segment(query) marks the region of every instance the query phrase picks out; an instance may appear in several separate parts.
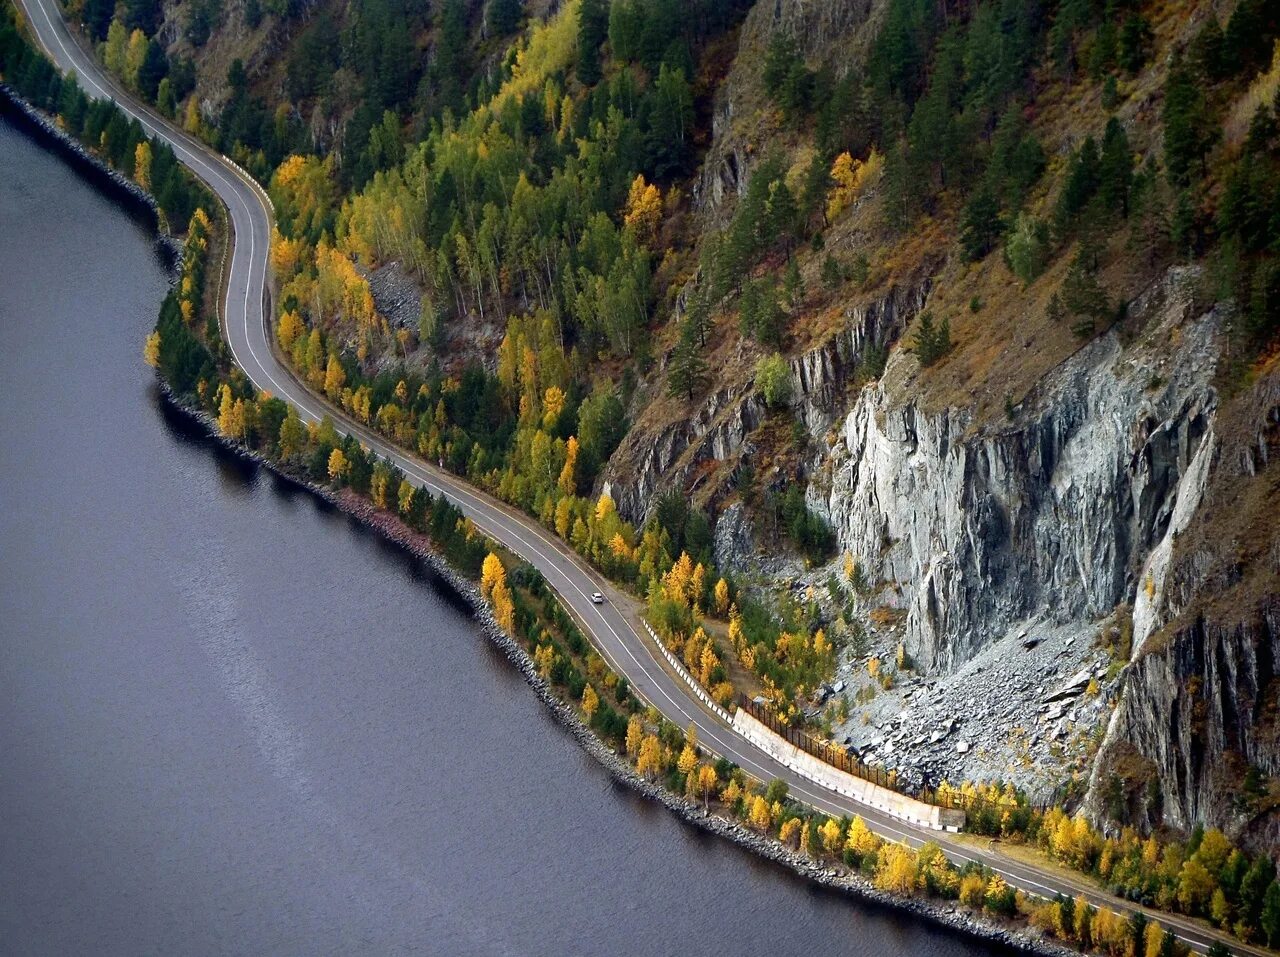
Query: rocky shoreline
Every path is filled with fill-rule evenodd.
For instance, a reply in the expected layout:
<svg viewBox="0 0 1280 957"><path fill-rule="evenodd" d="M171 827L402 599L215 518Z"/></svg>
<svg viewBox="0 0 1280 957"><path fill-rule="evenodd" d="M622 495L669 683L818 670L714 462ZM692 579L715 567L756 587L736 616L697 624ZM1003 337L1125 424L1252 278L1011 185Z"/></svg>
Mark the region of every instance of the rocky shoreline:
<svg viewBox="0 0 1280 957"><path fill-rule="evenodd" d="M877 889L865 878L830 864L816 861L723 815L704 811L701 807L657 783L647 781L588 728L576 713L538 673L534 662L518 641L500 628L477 586L454 570L428 543L428 539L404 526L399 520L355 495L339 493L286 470L273 461L219 434L211 416L176 397L165 383L160 384L166 400L176 410L199 424L213 441L306 490L400 546L423 562L471 607L485 637L501 650L553 716L613 778L650 800L660 803L687 823L731 841L813 883L876 905L906 912L972 938L1021 952L1065 957L1076 952L1030 931L985 921L958 904L921 898L903 898Z"/></svg>
<svg viewBox="0 0 1280 957"><path fill-rule="evenodd" d="M69 165L97 187L109 193L132 213L141 217L156 233L156 241L175 280L182 253L182 244L164 228L160 208L155 198L136 183L112 168L83 146L81 142L64 131L48 116L27 102L5 83L0 83L0 113L12 119L39 142L57 152Z"/></svg>

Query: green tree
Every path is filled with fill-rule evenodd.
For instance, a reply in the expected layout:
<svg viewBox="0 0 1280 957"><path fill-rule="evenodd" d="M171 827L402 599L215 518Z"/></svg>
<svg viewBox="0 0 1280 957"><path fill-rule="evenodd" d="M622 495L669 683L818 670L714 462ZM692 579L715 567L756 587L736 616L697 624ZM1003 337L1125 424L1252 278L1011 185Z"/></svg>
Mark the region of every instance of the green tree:
<svg viewBox="0 0 1280 957"><path fill-rule="evenodd" d="M605 0L583 0L579 9L578 50L576 72L579 81L585 86L592 86L600 80L602 74L601 69L600 47L607 37L608 29L608 10Z"/></svg>
<svg viewBox="0 0 1280 957"><path fill-rule="evenodd" d="M1268 946L1273 947L1280 946L1280 882L1273 880L1264 894L1260 916L1259 927Z"/></svg>
<svg viewBox="0 0 1280 957"><path fill-rule="evenodd" d="M486 24L491 36L499 37L506 36L514 32L518 28L522 15L522 5L521 0L489 0L486 10Z"/></svg>
<svg viewBox="0 0 1280 957"><path fill-rule="evenodd" d="M1097 270L1083 244L1081 244L1073 258L1062 286L1061 293L1062 304L1071 314L1086 318L1075 329L1078 336L1085 337L1092 334L1097 321L1102 321L1110 316L1112 308L1106 294L1097 277Z"/></svg>
<svg viewBox="0 0 1280 957"><path fill-rule="evenodd" d="M81 22L85 27L91 39L98 41L106 39L108 30L115 11L115 0L85 0L82 10Z"/></svg>
<svg viewBox="0 0 1280 957"><path fill-rule="evenodd" d="M645 139L649 169L654 179L667 179L685 173L692 156L691 145L694 118L692 93L682 70L669 68L665 63L661 65L649 103L648 129Z"/></svg>
<svg viewBox="0 0 1280 957"><path fill-rule="evenodd" d="M1241 920L1249 927L1256 928L1260 927L1260 919L1268 889L1273 883L1275 876L1275 866L1267 854L1260 854L1253 862L1241 881L1239 895L1240 905L1239 909Z"/></svg>
<svg viewBox="0 0 1280 957"><path fill-rule="evenodd" d="M668 394L674 397L682 396L688 401L692 401L694 395L704 387L708 379L707 366L693 331L687 324L682 324L679 341L673 351L668 369Z"/></svg>
<svg viewBox="0 0 1280 957"><path fill-rule="evenodd" d="M156 102L160 84L166 77L169 67L168 59L161 44L153 38L148 41L144 58L138 71L137 84L140 93L151 102Z"/></svg>
<svg viewBox="0 0 1280 957"><path fill-rule="evenodd" d="M1024 283L1031 283L1041 274L1047 264L1050 250L1049 233L1047 224L1023 212L1016 220L1005 245L1005 260L1012 272Z"/></svg>
<svg viewBox="0 0 1280 957"><path fill-rule="evenodd" d="M1065 182L1057 200L1054 223L1056 233L1061 237L1067 236L1074 227L1079 216L1097 191L1101 176L1101 158L1095 138L1089 136L1073 156L1070 162Z"/></svg>
<svg viewBox="0 0 1280 957"><path fill-rule="evenodd" d="M739 305L741 330L743 334L766 346L777 347L781 345L785 324L785 316L778 301L775 286L763 279L750 281L744 286Z"/></svg>
<svg viewBox="0 0 1280 957"><path fill-rule="evenodd" d="M1000 214L999 204L986 186L981 186L967 203L962 217L960 242L964 258L969 261L981 259L997 245L1004 230L1004 222Z"/></svg>
<svg viewBox="0 0 1280 957"><path fill-rule="evenodd" d="M1104 135L1098 167L1099 192L1107 208L1123 217L1128 218L1134 177L1132 152L1127 135L1119 121L1114 116L1108 121Z"/></svg>
<svg viewBox="0 0 1280 957"><path fill-rule="evenodd" d="M1207 155L1218 137L1218 127L1213 121L1202 86L1180 53L1175 53L1166 84L1163 111L1165 164L1170 183L1175 186L1187 185L1197 168L1203 173Z"/></svg>
<svg viewBox="0 0 1280 957"><path fill-rule="evenodd" d="M950 336L949 319L944 319L940 325L936 325L930 312L926 311L920 315L919 323L912 342L912 349L923 368L935 363L949 351L952 345Z"/></svg>
<svg viewBox="0 0 1280 957"><path fill-rule="evenodd" d="M758 360L755 371L755 383L767 406L776 409L786 404L790 397L791 389L791 377L790 368L783 356L776 352Z"/></svg>
<svg viewBox="0 0 1280 957"><path fill-rule="evenodd" d="M1120 32L1119 43L1118 62L1123 69L1132 74L1138 72L1146 61L1152 38L1152 31L1150 23L1138 13L1132 13L1125 20Z"/></svg>

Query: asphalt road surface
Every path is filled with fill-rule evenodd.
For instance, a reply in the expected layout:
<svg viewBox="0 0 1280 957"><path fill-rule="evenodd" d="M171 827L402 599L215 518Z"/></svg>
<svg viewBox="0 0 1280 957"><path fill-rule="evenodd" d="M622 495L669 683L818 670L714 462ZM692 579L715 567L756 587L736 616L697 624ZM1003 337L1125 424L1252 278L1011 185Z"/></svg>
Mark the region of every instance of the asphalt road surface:
<svg viewBox="0 0 1280 957"><path fill-rule="evenodd" d="M829 815L859 814L877 834L915 846L935 840L955 863L979 859L1017 888L1044 896L1084 894L1093 904L1127 914L1135 906L1102 892L1086 878L1065 875L1008 858L995 846L983 852L946 834L911 825L797 775L745 740L696 698L666 664L651 639L633 619L635 604L535 521L416 456L412 456L338 410L299 381L274 352L266 302L269 242L273 213L268 196L243 170L135 99L110 78L69 32L55 0L17 0L41 46L64 72L73 70L89 96L112 98L150 133L170 143L179 159L201 178L226 206L233 231L233 247L225 268L224 334L235 360L257 387L291 403L304 420L317 421L327 414L341 433L354 435L365 445L398 466L412 484L448 498L492 538L540 570L613 669L627 679L636 694L682 728L695 724L700 745L764 782L777 777L788 783L790 795ZM1169 914L1152 913L1196 951L1203 954L1214 940L1222 940L1235 954L1271 954L1219 935L1206 925ZM607 599L598 606L589 599L594 590Z"/></svg>

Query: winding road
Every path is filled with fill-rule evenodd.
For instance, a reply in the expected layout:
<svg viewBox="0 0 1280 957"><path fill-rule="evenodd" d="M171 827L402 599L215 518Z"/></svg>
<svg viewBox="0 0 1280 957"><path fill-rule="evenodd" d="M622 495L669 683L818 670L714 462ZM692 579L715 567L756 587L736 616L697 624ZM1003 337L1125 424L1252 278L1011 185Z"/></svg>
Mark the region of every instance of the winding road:
<svg viewBox="0 0 1280 957"><path fill-rule="evenodd" d="M275 353L266 305L269 240L274 211L266 194L242 169L140 103L113 81L68 30L56 0L14 0L25 14L36 40L63 72L74 71L87 94L112 99L152 134L170 143L179 159L207 184L226 207L234 238L225 278L224 334L235 360L257 387L291 403L305 420L317 421L328 414L340 432L351 434L380 455L394 462L414 485L451 500L488 535L540 570L612 668L626 677L636 694L682 728L694 723L703 748L734 762L759 780L784 779L794 797L829 815L860 814L871 829L887 838L916 845L935 840L954 862L980 860L1016 887L1042 896L1083 894L1094 904L1127 915L1134 906L1102 892L1087 879L1015 860L992 848L980 851L973 842L905 823L869 806L827 790L790 770L747 741L697 698L667 664L655 644L636 621L634 600L617 590L536 521L398 447L353 420L301 383ZM1156 915L1198 953L1205 953L1212 942L1223 941L1233 952L1264 957L1272 952L1238 943L1195 921L1163 913ZM602 606L590 602L593 590L607 596Z"/></svg>

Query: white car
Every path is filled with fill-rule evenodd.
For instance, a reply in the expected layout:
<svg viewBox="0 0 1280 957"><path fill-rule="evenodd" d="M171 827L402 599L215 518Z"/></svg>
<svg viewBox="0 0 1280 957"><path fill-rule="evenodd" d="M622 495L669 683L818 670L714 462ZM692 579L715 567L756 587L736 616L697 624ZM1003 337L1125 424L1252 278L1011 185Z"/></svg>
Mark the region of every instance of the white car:
<svg viewBox="0 0 1280 957"><path fill-rule="evenodd" d="M590 597L592 602L593 603L599 605L604 603L604 596L599 592L597 591L592 593Z"/></svg>

